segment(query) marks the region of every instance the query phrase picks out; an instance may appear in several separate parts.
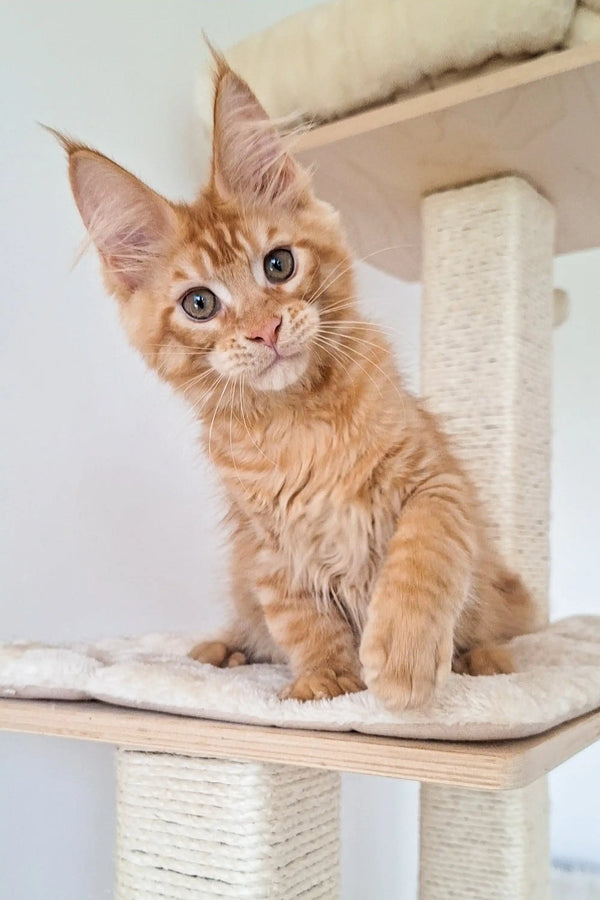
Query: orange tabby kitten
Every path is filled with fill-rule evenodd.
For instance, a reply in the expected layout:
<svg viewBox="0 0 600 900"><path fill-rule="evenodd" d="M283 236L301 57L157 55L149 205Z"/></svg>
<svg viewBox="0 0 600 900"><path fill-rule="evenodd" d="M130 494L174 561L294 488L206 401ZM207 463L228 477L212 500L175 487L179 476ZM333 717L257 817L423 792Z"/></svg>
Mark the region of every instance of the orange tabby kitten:
<svg viewBox="0 0 600 900"><path fill-rule="evenodd" d="M393 710L426 703L451 669L476 674L510 671L510 657L494 644L533 627L533 606L519 578L510 574L487 541L473 488L433 416L402 388L386 338L357 312L351 259L335 211L312 194L308 176L287 152L250 89L221 59L217 62L212 173L208 184L192 205L172 204L101 154L66 139L72 188L79 211L101 258L107 289L116 296L125 331L146 362L187 399L204 424L204 446L217 467L227 495L232 533L232 589L236 616L222 639L196 646L193 657L220 666L256 661L289 661L294 679L281 696L305 700L331 697L367 687Z"/></svg>

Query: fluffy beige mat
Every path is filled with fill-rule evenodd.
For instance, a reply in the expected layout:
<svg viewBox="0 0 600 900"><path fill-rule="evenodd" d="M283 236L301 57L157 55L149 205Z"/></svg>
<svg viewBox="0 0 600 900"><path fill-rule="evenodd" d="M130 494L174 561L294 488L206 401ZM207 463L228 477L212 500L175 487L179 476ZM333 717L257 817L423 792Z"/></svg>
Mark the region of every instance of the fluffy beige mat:
<svg viewBox="0 0 600 900"><path fill-rule="evenodd" d="M278 701L277 694L290 676L282 666L257 665L221 670L191 660L185 655L200 636L157 634L128 639L106 639L93 644L50 646L21 642L0 646L0 696L22 698L84 699L93 698L113 704L234 722L338 731L356 731L390 736L455 740L490 740L520 737L539 733L600 706L600 617L578 616L555 623L542 632L516 638L510 643L518 666L516 674L479 677L452 675L430 709L392 715L368 692L302 704L295 700Z"/></svg>

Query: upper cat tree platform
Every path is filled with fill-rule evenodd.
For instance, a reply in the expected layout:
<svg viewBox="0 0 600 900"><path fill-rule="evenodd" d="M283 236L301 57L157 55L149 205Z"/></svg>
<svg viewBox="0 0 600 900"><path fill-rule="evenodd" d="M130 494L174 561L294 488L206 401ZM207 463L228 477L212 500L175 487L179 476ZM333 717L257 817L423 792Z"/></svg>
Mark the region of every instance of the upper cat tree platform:
<svg viewBox="0 0 600 900"><path fill-rule="evenodd" d="M564 253L600 246L600 41L534 58L492 71L466 76L462 80L315 128L293 142L302 162L314 164L316 191L341 210L355 253L377 268L409 281L421 278L421 237L420 206L423 195L453 186L508 173L520 173L553 203L557 213L556 253Z"/></svg>

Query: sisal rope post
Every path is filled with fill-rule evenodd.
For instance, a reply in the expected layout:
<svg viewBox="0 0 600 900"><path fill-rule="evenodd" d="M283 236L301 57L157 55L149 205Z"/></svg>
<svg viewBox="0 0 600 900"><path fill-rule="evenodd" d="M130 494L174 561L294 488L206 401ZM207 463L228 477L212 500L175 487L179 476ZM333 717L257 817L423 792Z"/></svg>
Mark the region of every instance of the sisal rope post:
<svg viewBox="0 0 600 900"><path fill-rule="evenodd" d="M225 897L240 900L335 900L339 895L339 820L340 774L297 767L207 759L167 754L119 750L117 754L117 819L116 900L218 900Z"/></svg>
<svg viewBox="0 0 600 900"><path fill-rule="evenodd" d="M552 319L552 268L554 244L554 209L525 180L510 176L431 195L423 201L424 297L422 319L422 391L432 410L440 415L481 492L489 519L490 532L510 567L521 574L537 601L540 623L547 619L549 565L550 411ZM549 896L549 838L547 786L545 778L526 789L493 794L455 788L421 785L421 826L420 899L425 900L543 900Z"/></svg>

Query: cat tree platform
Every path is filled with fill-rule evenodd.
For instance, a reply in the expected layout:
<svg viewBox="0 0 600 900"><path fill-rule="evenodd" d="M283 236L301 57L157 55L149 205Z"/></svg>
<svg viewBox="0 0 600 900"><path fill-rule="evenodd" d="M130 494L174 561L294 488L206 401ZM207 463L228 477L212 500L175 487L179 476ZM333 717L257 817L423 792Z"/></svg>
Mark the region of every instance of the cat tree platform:
<svg viewBox="0 0 600 900"><path fill-rule="evenodd" d="M524 574L536 597L542 620L547 608L550 445L550 384L552 329L552 264L554 253L600 246L600 44L594 43L505 66L317 128L295 143L303 162L314 163L317 191L341 209L357 253L387 272L406 278L423 277L422 389L453 433L493 515L497 541L509 563ZM108 742L119 746L117 900L235 897L252 900L333 899L338 895L337 777L331 773L352 771L421 781L420 900L549 900L547 772L600 737L600 711L591 713L538 736L493 743L440 742L226 724L85 703L4 699L0 704L0 729Z"/></svg>
<svg viewBox="0 0 600 900"><path fill-rule="evenodd" d="M422 264L421 203L423 196L446 188L517 172L545 195L556 209L556 253L564 253L600 246L600 43L594 42L505 66L495 71L466 75L454 83L332 122L293 139L293 146L300 159L314 167L317 192L340 209L356 254L373 266L405 280L419 280Z"/></svg>
<svg viewBox="0 0 600 900"><path fill-rule="evenodd" d="M487 742L422 741L358 734L244 725L112 707L96 702L0 700L0 730L106 743L126 750L245 762L260 762L394 778L487 791L502 791L525 787L543 776L600 738L600 710L575 719L542 734L514 740Z"/></svg>

